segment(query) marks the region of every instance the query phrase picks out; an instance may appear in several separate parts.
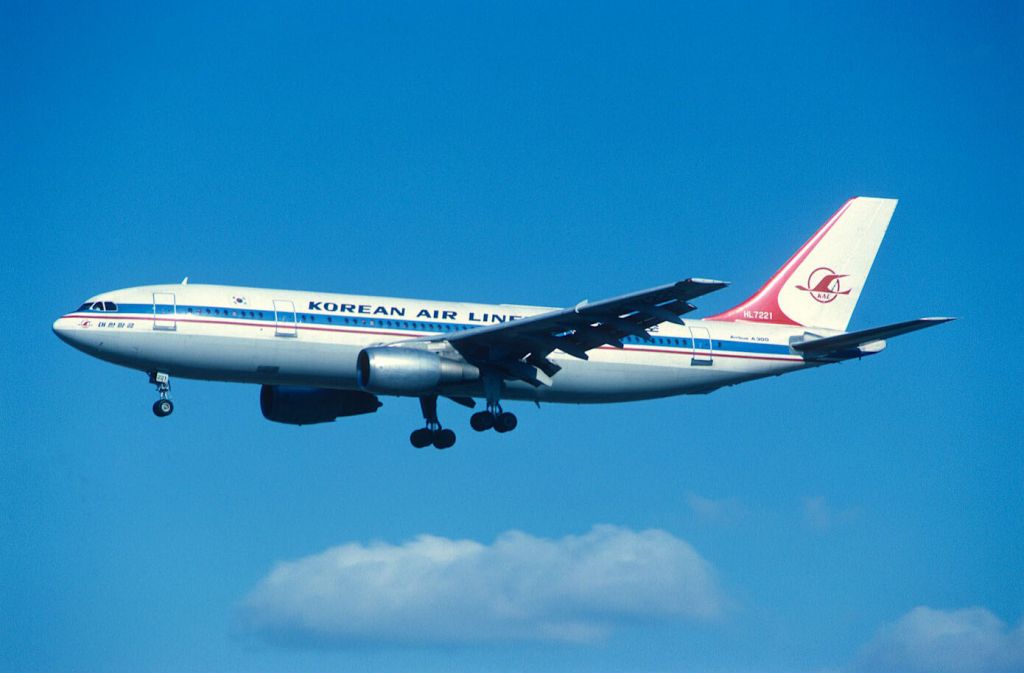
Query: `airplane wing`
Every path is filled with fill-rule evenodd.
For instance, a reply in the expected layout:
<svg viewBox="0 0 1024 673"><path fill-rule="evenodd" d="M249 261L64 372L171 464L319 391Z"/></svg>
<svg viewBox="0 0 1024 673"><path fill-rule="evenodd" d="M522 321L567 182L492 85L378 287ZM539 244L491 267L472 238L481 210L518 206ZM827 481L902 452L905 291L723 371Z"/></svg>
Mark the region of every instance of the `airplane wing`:
<svg viewBox="0 0 1024 673"><path fill-rule="evenodd" d="M884 348L884 339L915 331L954 320L949 317L928 317L829 337L813 339L792 344L792 349L814 356L834 357L857 356L876 352Z"/></svg>
<svg viewBox="0 0 1024 673"><path fill-rule="evenodd" d="M484 326L463 332L439 335L413 341L447 342L470 363L495 369L505 377L522 380L536 386L550 383L550 378L561 369L546 357L554 351L559 350L583 360L588 359L587 351L606 344L622 349L622 339L628 335L650 340L647 329L663 322L683 324L679 316L695 309L690 300L727 286L726 282L696 278L677 282L596 302L584 301L571 308L556 310L510 322Z"/></svg>

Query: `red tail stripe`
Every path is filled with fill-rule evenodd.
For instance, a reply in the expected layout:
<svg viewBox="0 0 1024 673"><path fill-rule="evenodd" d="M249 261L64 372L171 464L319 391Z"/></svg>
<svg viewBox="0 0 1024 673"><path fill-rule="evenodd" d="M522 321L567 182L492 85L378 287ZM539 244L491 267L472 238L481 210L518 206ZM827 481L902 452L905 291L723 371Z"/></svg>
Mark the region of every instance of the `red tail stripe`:
<svg viewBox="0 0 1024 673"><path fill-rule="evenodd" d="M850 199L826 221L812 237L788 259L786 263L753 295L745 301L733 308L708 318L708 320L734 321L745 320L794 325L801 325L782 311L778 303L778 295L784 284L824 237L852 203L854 199Z"/></svg>

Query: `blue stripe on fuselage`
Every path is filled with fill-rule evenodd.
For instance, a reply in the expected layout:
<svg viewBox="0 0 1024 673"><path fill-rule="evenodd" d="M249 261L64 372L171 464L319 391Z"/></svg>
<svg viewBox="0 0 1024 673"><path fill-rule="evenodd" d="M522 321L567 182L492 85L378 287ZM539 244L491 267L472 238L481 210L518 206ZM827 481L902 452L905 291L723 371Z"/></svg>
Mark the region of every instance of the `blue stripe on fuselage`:
<svg viewBox="0 0 1024 673"><path fill-rule="evenodd" d="M101 318L124 319L126 314L154 315L166 320L196 318L229 319L276 324L278 320L275 311L236 307L152 304L118 304L118 311L81 310L74 313L86 313ZM353 317L318 313L307 313L296 311L294 315L294 325L298 327L317 325L325 327L347 327L359 329L379 329L401 332L436 334L468 330L483 326L483 324L473 324L388 318ZM729 352L759 354L795 355L787 345L719 339L713 339L712 352ZM653 347L691 352L692 348L690 338L661 336L654 334L649 341L633 336L627 336L622 339L624 345ZM704 351L708 348L707 339L697 339L697 348ZM291 312L279 312L290 328L293 321L289 319Z"/></svg>

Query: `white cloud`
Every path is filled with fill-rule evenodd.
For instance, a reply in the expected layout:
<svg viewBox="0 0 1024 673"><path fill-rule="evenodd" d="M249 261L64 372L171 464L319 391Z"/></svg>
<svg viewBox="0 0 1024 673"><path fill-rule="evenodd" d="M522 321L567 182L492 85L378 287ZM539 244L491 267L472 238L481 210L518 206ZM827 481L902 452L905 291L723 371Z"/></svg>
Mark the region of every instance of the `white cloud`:
<svg viewBox="0 0 1024 673"><path fill-rule="evenodd" d="M702 520L710 523L723 524L733 523L741 518L744 514L744 509L741 503L735 498L715 499L703 496L693 492L688 492L686 498L687 504L696 516Z"/></svg>
<svg viewBox="0 0 1024 673"><path fill-rule="evenodd" d="M893 623L883 627L863 650L854 669L866 672L884 671L894 673L1019 673L1024 670L1024 622L1012 629L987 609L978 607L956 610L941 610L922 606L915 608Z"/></svg>
<svg viewBox="0 0 1024 673"><path fill-rule="evenodd" d="M364 642L424 644L530 640L586 643L605 638L615 626L628 621L677 618L708 619L720 614L723 602L712 567L686 542L660 530L637 531L600 524L584 535L549 540L514 531L503 533L491 544L423 535L400 545L384 543L342 545L298 560L279 563L251 592L239 609L240 624L245 631L276 643L324 646Z"/></svg>

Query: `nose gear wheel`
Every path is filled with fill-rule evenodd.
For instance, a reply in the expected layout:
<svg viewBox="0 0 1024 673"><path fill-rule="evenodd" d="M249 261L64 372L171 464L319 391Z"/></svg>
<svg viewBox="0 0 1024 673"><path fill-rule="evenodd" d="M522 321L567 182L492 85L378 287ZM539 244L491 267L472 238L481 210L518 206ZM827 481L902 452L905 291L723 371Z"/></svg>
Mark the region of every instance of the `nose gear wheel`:
<svg viewBox="0 0 1024 673"><path fill-rule="evenodd" d="M171 414L174 408L173 402L169 399L170 391L169 375L164 372L150 372L149 376L150 383L156 386L159 398L153 405L153 413L158 417L165 417Z"/></svg>

